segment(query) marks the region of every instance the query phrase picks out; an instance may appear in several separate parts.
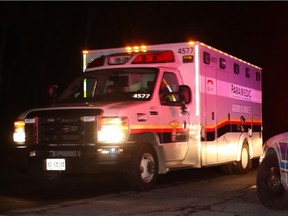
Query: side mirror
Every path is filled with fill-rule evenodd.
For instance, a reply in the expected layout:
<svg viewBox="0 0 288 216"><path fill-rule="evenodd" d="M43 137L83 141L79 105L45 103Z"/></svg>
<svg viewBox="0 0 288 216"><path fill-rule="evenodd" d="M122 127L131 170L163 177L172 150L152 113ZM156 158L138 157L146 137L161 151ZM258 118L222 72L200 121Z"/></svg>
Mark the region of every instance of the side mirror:
<svg viewBox="0 0 288 216"><path fill-rule="evenodd" d="M182 104L188 104L190 103L192 99L191 90L189 86L185 85L180 85L179 88L179 99Z"/></svg>
<svg viewBox="0 0 288 216"><path fill-rule="evenodd" d="M179 101L181 104L181 114L184 115L190 112L189 111L189 110L187 106L185 105L188 104L191 102L191 90L189 86L185 85L180 85L179 88L179 94L178 92L179 97Z"/></svg>

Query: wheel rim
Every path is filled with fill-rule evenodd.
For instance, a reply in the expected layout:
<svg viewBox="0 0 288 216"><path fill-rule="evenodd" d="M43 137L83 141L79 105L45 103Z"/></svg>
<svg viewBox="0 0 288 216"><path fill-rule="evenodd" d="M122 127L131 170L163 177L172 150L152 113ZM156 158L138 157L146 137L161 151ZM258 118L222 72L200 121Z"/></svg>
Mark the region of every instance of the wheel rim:
<svg viewBox="0 0 288 216"><path fill-rule="evenodd" d="M268 180L268 187L271 192L275 194L279 193L280 191L281 193L281 184L282 186L280 178L277 174L276 168L275 167L271 167L270 170L270 174Z"/></svg>
<svg viewBox="0 0 288 216"><path fill-rule="evenodd" d="M142 177L143 182L147 183L151 181L152 180L155 173L155 164L154 159L152 155L148 153L145 153L142 157L140 167L141 179Z"/></svg>
<svg viewBox="0 0 288 216"><path fill-rule="evenodd" d="M242 149L241 160L241 164L243 169L246 169L248 165L249 161L248 163L249 159L249 154L247 149L245 148Z"/></svg>

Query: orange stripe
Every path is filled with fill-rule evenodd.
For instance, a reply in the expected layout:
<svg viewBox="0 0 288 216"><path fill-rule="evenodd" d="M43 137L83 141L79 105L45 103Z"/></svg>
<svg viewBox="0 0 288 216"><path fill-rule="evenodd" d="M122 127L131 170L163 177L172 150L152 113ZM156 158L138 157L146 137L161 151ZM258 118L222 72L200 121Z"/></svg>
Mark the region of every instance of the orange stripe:
<svg viewBox="0 0 288 216"><path fill-rule="evenodd" d="M143 129L137 128L139 129L131 129L131 134L137 133L148 132L162 133L165 132L163 133L179 132L188 132L188 129L178 128L175 129L171 128L157 128L151 129L153 128L146 129L148 128L141 128Z"/></svg>
<svg viewBox="0 0 288 216"><path fill-rule="evenodd" d="M209 132L213 131L217 128L219 128L229 124L241 124L241 121L237 120L230 120L226 119L222 121L219 124L209 125L206 127L206 131ZM244 125L251 125L251 124L256 126L256 125L260 126L262 125L262 121L257 120L255 121L246 121L245 120Z"/></svg>

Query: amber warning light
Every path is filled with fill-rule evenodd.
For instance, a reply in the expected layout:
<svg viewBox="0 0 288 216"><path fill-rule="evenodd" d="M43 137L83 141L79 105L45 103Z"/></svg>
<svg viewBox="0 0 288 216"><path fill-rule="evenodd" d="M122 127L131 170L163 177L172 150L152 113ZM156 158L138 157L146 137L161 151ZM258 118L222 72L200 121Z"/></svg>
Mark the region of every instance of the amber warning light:
<svg viewBox="0 0 288 216"><path fill-rule="evenodd" d="M126 47L126 51L129 53L136 52L147 52L147 46L143 45L141 46L136 46L130 47Z"/></svg>

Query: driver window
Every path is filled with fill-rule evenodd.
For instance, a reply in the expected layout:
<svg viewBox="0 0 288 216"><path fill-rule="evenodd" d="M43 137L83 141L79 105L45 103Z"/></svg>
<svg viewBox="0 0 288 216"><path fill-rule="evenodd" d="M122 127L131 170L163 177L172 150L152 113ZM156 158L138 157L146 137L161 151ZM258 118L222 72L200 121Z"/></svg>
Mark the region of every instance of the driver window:
<svg viewBox="0 0 288 216"><path fill-rule="evenodd" d="M160 101L162 105L173 105L173 102L177 102L176 95L174 92L178 92L179 88L179 86L177 78L175 74L174 73L166 72L165 72L162 79L159 91L159 95Z"/></svg>
<svg viewBox="0 0 288 216"><path fill-rule="evenodd" d="M80 82L76 82L72 84L69 90L70 91L69 96L71 98L89 98L94 97L97 85L97 80L93 78L86 78Z"/></svg>
<svg viewBox="0 0 288 216"><path fill-rule="evenodd" d="M96 92L97 82L97 80L93 78L88 78L84 80L84 86L85 86L83 90L84 92L84 97L87 98L94 97Z"/></svg>

